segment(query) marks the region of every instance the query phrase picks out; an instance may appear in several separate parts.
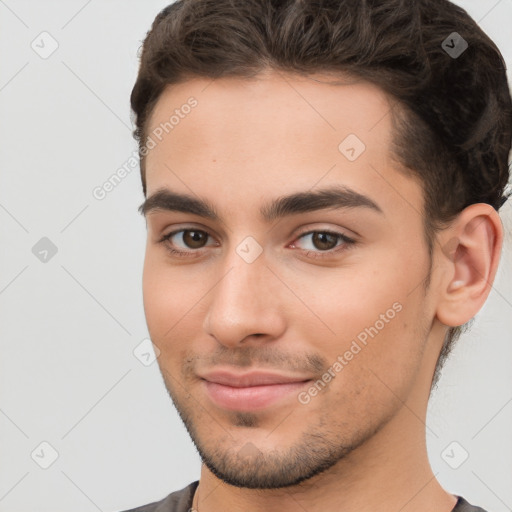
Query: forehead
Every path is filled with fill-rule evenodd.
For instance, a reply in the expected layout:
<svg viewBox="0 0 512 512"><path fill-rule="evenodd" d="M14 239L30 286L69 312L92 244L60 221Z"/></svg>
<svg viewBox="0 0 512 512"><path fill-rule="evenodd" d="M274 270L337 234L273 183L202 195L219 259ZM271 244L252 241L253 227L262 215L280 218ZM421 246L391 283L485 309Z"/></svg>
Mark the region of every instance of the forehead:
<svg viewBox="0 0 512 512"><path fill-rule="evenodd" d="M275 142L274 135L279 134L282 138L280 142L290 143L298 139L308 138L314 140L316 134L324 135L329 132L336 139L351 130L374 147L376 143L385 143L390 127L390 105L387 95L380 89L372 84L346 76L314 75L302 76L274 71L268 71L252 78L236 78L230 77L217 79L195 78L168 86L161 95L153 111L148 124L148 134L156 130L167 122L175 111L181 117L172 121L172 138L178 143L178 137L187 138L193 129L195 137L202 137L205 141L229 143L249 138L260 140L266 135ZM190 110L187 105L193 97L197 105ZM226 139L225 135L233 135L232 139ZM183 109L187 111L184 115L179 111Z"/></svg>
<svg viewBox="0 0 512 512"><path fill-rule="evenodd" d="M259 203L272 192L275 197L285 192L310 189L317 185L343 184L374 197L379 196L392 207L400 199L408 198L409 206L416 201L418 208L422 201L421 190L417 183L397 171L398 163L391 158L390 149L392 138L391 106L386 94L376 86L365 82L338 76L334 85L334 76L321 74L302 76L273 72L249 79L231 78L212 79L195 78L166 88L157 102L148 124L147 134L155 140L146 160L147 196L164 187L190 192L212 197L212 192L224 201L224 192L247 197L259 197Z"/></svg>

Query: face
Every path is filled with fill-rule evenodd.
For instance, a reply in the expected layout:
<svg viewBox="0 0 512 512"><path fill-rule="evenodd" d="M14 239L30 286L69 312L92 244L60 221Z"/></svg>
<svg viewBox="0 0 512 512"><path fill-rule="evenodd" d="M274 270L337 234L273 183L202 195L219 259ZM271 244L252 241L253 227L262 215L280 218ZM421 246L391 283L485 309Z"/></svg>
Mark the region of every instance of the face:
<svg viewBox="0 0 512 512"><path fill-rule="evenodd" d="M328 85L319 74L307 78L271 73L252 79L191 80L168 88L161 96L150 119L148 134L153 140L146 162L147 198L145 210L148 232L143 282L145 312L152 341L160 351L158 362L168 391L208 469L229 484L251 488L276 488L301 483L348 457L399 416L400 410L418 396L428 394L430 381L424 377L425 354L434 308L423 285L430 268L421 215L423 204L421 185L400 172L389 151L392 133L388 100L377 87L363 83Z"/></svg>

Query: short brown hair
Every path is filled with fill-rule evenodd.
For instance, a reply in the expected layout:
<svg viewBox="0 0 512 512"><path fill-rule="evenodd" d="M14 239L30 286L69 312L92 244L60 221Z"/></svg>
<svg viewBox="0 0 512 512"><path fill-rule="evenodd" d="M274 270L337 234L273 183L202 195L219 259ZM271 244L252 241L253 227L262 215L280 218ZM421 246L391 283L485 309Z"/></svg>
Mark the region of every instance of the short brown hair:
<svg viewBox="0 0 512 512"><path fill-rule="evenodd" d="M179 0L165 8L158 14L143 43L138 77L131 93L131 105L135 115L134 136L139 144L143 190L146 195L145 163L147 124L156 103L165 87L194 77L213 78L228 77L251 78L269 69L306 75L322 72L356 77L379 86L399 106L391 112L395 132L393 152L408 174L419 181L424 191L425 205L423 213L426 241L431 259L435 233L448 225L467 205L483 202L498 210L504 202L503 193L509 179L509 155L512 138L512 104L503 57L496 46L464 9L445 0ZM434 373L433 386L437 380L441 366L462 331L460 326L449 329ZM455 42L468 46L459 56L449 52ZM429 285L430 271L424 286Z"/></svg>

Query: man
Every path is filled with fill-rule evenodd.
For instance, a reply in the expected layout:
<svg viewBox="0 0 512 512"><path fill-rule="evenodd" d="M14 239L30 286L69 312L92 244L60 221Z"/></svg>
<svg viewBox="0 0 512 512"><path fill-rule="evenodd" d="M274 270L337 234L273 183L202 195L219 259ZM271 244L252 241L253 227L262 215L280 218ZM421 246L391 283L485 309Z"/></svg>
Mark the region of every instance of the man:
<svg viewBox="0 0 512 512"><path fill-rule="evenodd" d="M483 510L444 490L430 469L425 442L426 405L443 361L462 329L484 305L497 271L504 233L498 210L505 201L512 128L512 109L504 62L497 48L465 11L445 0L331 0L181 0L167 7L157 17L144 42L139 73L131 97L137 129L148 234L143 281L145 314L165 385L204 462L199 481L137 511L323 511L465 512Z"/></svg>

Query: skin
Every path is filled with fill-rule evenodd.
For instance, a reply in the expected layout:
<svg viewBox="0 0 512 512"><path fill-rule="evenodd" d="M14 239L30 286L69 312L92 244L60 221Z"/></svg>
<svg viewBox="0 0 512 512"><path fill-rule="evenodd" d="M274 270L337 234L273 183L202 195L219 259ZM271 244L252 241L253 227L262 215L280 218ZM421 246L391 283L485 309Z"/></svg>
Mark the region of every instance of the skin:
<svg viewBox="0 0 512 512"><path fill-rule="evenodd" d="M151 149L146 160L147 198L163 188L201 198L213 205L222 220L214 221L194 214L158 209L146 213L148 235L143 280L145 313L151 338L160 351L158 361L166 386L204 461L194 507L201 511L328 511L370 510L393 511L451 511L457 500L436 481L427 459L425 417L434 369L448 326L461 325L473 317L486 300L497 269L503 234L500 218L491 206L479 203L466 208L449 227L439 233L434 247L430 286L424 287L430 264L422 224L423 198L421 184L404 174L390 153L392 130L389 99L378 87L360 82L329 86L325 75L303 77L271 71L250 80L231 78L212 80L195 78L164 90L150 118L149 134L193 95L199 104ZM365 328L371 326L397 302L402 307L307 405L299 402L296 392L261 411L228 411L212 403L198 374L222 366L238 371L260 368L319 379ZM291 215L266 223L260 216L260 208L271 200L295 192L312 191L333 185L345 185L371 198L382 209L382 214L367 208L326 209ZM349 161L337 148L348 134L356 134L367 148L354 162ZM328 251L308 233L334 231L356 241L335 252L344 242L336 238ZM250 235L264 251L248 264L235 250ZM181 229L204 232L198 243L182 232L162 243L162 236ZM171 255L168 246L187 252L185 258Z"/></svg>

